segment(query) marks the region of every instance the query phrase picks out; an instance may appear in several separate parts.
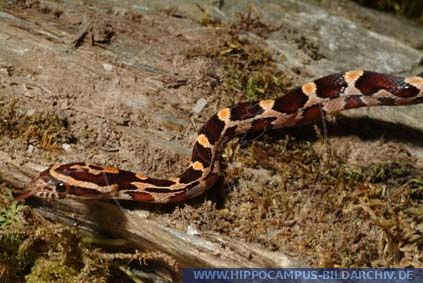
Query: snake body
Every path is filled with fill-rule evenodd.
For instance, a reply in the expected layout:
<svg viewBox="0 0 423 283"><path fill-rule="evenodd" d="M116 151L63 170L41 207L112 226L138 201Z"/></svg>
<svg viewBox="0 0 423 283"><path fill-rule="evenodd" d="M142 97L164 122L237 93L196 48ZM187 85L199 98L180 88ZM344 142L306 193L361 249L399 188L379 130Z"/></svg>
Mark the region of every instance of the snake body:
<svg viewBox="0 0 423 283"><path fill-rule="evenodd" d="M330 114L354 108L384 105L407 105L423 103L423 74L404 78L375 72L357 70L343 73L332 74L303 85L278 98L253 102L242 102L221 110L214 115L201 127L194 143L190 165L180 176L166 179L151 178L139 173L126 171L113 167L103 167L82 162L54 165L43 172L31 183L30 192L23 196L33 195L44 198L107 199L121 199L157 203L171 203L180 202L199 195L214 185L220 175L219 160L221 149L225 142L237 136L247 133L300 125L310 123L318 119L323 114Z"/></svg>

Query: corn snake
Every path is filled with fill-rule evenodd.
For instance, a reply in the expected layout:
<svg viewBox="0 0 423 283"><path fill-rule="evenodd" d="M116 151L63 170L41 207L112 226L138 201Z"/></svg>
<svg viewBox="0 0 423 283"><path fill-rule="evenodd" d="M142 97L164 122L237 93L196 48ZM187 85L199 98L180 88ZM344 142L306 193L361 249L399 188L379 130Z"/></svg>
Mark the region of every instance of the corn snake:
<svg viewBox="0 0 423 283"><path fill-rule="evenodd" d="M221 149L226 141L245 133L295 126L314 122L323 114L331 114L349 109L382 105L407 105L423 103L423 74L404 78L375 72L357 70L343 73L332 74L303 85L278 98L253 102L244 102L222 109L210 118L200 129L194 144L190 165L180 176L164 179L151 178L139 173L127 171L114 167L103 167L83 162L54 165L41 173L30 185L30 190L18 197L22 199L32 195L43 198L106 199L121 199L157 203L174 203L183 201L201 194L214 185L220 175L219 156Z"/></svg>

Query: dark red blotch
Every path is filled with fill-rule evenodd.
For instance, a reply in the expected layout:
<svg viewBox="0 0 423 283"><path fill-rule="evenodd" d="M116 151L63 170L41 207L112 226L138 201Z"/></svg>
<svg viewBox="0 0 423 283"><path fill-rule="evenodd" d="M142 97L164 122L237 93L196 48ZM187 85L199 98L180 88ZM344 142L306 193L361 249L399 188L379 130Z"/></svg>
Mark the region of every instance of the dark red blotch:
<svg viewBox="0 0 423 283"><path fill-rule="evenodd" d="M264 111L257 102L241 102L230 108L231 110L231 114L230 118L232 122L233 121L244 120L252 118L263 113Z"/></svg>
<svg viewBox="0 0 423 283"><path fill-rule="evenodd" d="M317 96L323 98L336 98L340 96L340 94L348 85L344 78L344 74L340 73L336 73L336 74L329 75L316 80L313 82L315 83L317 88L316 91Z"/></svg>
<svg viewBox="0 0 423 283"><path fill-rule="evenodd" d="M212 152L211 148L208 148L204 147L197 141L194 145L192 153L192 160L193 162L198 161L208 166L212 161Z"/></svg>
<svg viewBox="0 0 423 283"><path fill-rule="evenodd" d="M208 138L209 142L213 145L217 142L220 137L225 126L225 123L218 118L217 114L215 114L208 120L204 126L200 129L199 134L203 134Z"/></svg>
<svg viewBox="0 0 423 283"><path fill-rule="evenodd" d="M398 97L403 97L403 98L416 96L419 92L419 89L411 85L406 83L403 78L390 75L367 71L365 71L361 77L356 81L356 86L363 94L368 96L372 95L380 90L384 89L389 92Z"/></svg>
<svg viewBox="0 0 423 283"><path fill-rule="evenodd" d="M309 98L302 92L301 88L298 88L281 97L276 99L273 108L273 110L284 113L288 114L292 114L298 111L298 109L302 108L305 104Z"/></svg>

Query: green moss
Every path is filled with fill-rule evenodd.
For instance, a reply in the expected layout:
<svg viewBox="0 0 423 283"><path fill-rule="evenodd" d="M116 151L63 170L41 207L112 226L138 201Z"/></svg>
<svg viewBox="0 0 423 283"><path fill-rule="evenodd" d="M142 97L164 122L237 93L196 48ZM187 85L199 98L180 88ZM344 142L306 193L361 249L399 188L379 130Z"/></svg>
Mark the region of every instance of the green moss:
<svg viewBox="0 0 423 283"><path fill-rule="evenodd" d="M225 156L230 158L232 164L241 164L226 170L228 180L232 181L223 209L217 209L205 203L193 213L186 207L183 220L198 226L200 231L214 231L263 245L268 249L294 254L306 259L313 266L325 267L341 266L348 267L422 266L421 258L416 258L415 254L422 251L423 243L421 233L423 190L422 170L415 167L413 158L396 163L387 161L368 165L351 165L342 155L337 157L328 140L326 150L322 150L323 136L317 142L311 143L302 139L294 139L292 135L284 139L275 139L270 136L264 136L247 146L225 148ZM233 184L237 179L241 181L237 185Z"/></svg>
<svg viewBox="0 0 423 283"><path fill-rule="evenodd" d="M13 197L10 189L3 184L0 184L0 278L10 279L7 282L17 282L21 273L25 269L26 265L19 256L19 249L24 240L25 228L26 221L24 213L26 206L17 203L13 201Z"/></svg>
<svg viewBox="0 0 423 283"><path fill-rule="evenodd" d="M246 99L250 101L257 100L266 94L268 95L276 92L280 92L281 82L278 78L281 74L276 70L276 66L270 55L264 50L258 47L254 47L247 42L241 42L232 37L231 39L223 42L217 51L211 52L211 56L218 59L223 65L227 73L225 81L225 86L228 90L244 94Z"/></svg>
<svg viewBox="0 0 423 283"><path fill-rule="evenodd" d="M415 170L410 164L402 163L379 163L375 164L372 164L366 167L357 167L346 165L340 167L331 172L333 174L343 178L347 183L357 183L361 182L378 183L386 183L397 184L403 180L401 179L412 175Z"/></svg>
<svg viewBox="0 0 423 283"><path fill-rule="evenodd" d="M30 283L49 282L59 282L74 283L80 282L77 276L78 272L74 269L68 266L59 260L57 261L53 261L50 259L42 258L38 258L35 262L31 270L31 273L25 277L26 282Z"/></svg>
<svg viewBox="0 0 423 283"><path fill-rule="evenodd" d="M0 278L6 282L22 282L24 278L28 282L95 282L90 279L99 279L103 274L105 279L110 274L102 272L92 273L79 271L97 263L103 266L102 271L108 271L107 265L112 261L105 262L92 253L88 246L82 244L81 235L74 229L52 224L33 215L31 210L26 206L13 200L12 192L5 184L0 184Z"/></svg>
<svg viewBox="0 0 423 283"><path fill-rule="evenodd" d="M166 265L173 269L177 265L161 253L142 253L135 251L131 253L119 253L115 251L119 248L113 245L114 252L109 253L93 246L93 240L86 240L84 235L76 229L58 224L52 224L40 218L35 218L30 214L25 216L25 206L13 203L2 210L0 214L1 223L0 230L0 278L6 282L63 282L116 282L132 282L119 267L130 262L142 269L149 262L159 261L162 267ZM30 218L31 222L26 219ZM125 249L126 245L121 248Z"/></svg>
<svg viewBox="0 0 423 283"><path fill-rule="evenodd" d="M5 208L0 211L0 229L6 229L12 227L22 226L24 222L24 218L22 212L25 207L24 205L14 202L9 206Z"/></svg>
<svg viewBox="0 0 423 283"><path fill-rule="evenodd" d="M19 106L17 100L12 100L6 105L5 105L0 114L0 131L11 138L20 139L24 140L28 143L37 144L42 148L49 150L54 150L59 148L58 144L71 141L73 138L69 134L67 130L67 123L66 119L60 118L57 114L46 112L36 112L32 114L18 112Z"/></svg>
<svg viewBox="0 0 423 283"><path fill-rule="evenodd" d="M238 20L234 23L218 29L220 34L217 45L210 48L202 52L204 54L219 61L226 72L226 76L224 80L224 86L231 94L236 93L244 96L243 98L250 101L258 100L266 96L280 94L282 85L281 74L276 65L270 53L256 43L249 40L248 33L254 33L262 37L266 37L268 33L279 29L279 27L271 27L261 22L260 17L252 17L251 10L245 15L239 15Z"/></svg>

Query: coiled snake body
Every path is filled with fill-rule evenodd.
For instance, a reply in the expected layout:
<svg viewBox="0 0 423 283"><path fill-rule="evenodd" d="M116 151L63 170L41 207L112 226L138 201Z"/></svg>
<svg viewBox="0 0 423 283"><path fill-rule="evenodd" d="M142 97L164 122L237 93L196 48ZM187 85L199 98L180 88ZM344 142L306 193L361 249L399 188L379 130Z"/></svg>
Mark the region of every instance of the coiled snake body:
<svg viewBox="0 0 423 283"><path fill-rule="evenodd" d="M181 202L201 194L215 184L220 174L219 161L220 150L225 142L236 136L251 132L261 131L310 123L316 120L323 114L328 114L354 108L383 105L407 105L423 103L423 74L406 78L366 71L351 71L329 75L303 85L279 98L254 102L242 102L235 105L221 110L210 118L201 128L195 142L189 167L179 176L166 179L158 179L147 177L140 173L135 173L118 169L114 167L102 167L82 162L54 165L43 172L31 183L29 192L25 192L21 198L33 195L44 198L107 199L112 198L138 201L142 202L165 203Z"/></svg>

